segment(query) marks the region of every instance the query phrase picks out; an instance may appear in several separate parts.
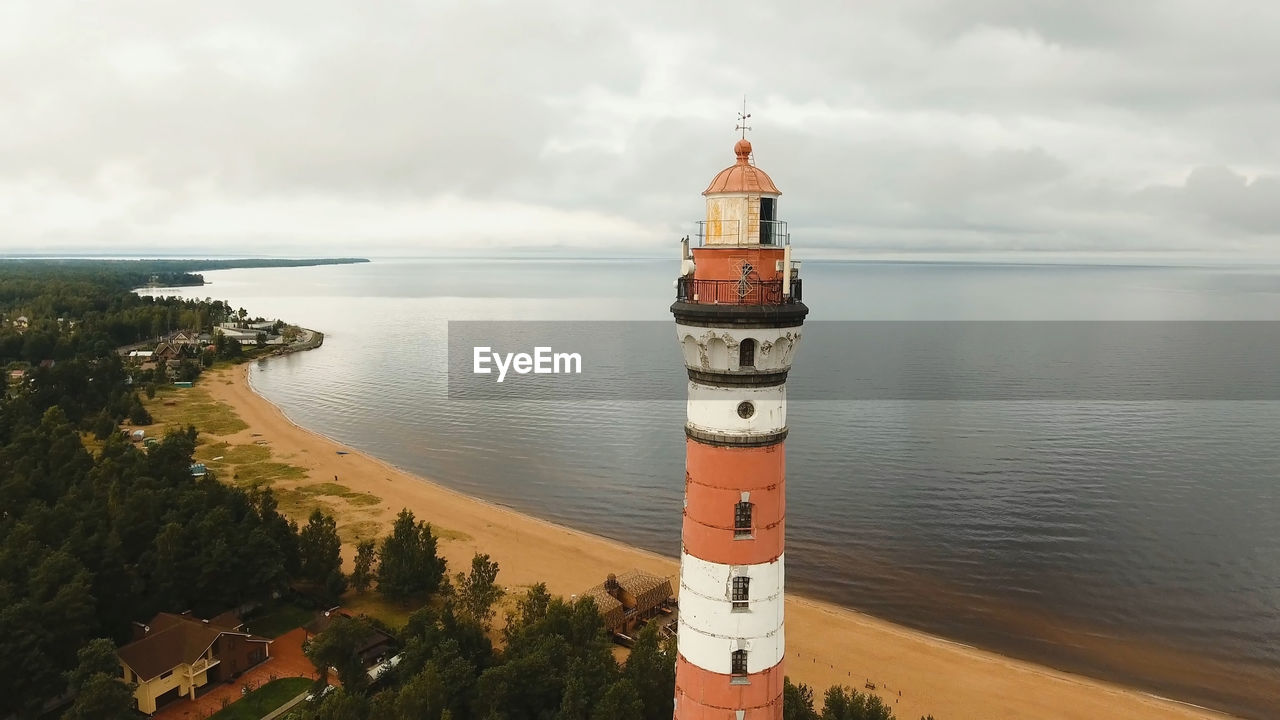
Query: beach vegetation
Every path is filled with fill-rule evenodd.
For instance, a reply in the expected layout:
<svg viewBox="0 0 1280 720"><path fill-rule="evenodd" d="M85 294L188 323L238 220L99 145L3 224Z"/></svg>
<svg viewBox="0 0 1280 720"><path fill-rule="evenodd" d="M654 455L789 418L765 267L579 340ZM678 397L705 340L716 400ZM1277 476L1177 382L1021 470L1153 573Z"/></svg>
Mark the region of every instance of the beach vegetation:
<svg viewBox="0 0 1280 720"><path fill-rule="evenodd" d="M215 400L206 390L198 386L175 391L172 387L163 387L158 395L164 402L151 404L150 410L157 424L168 426L196 426L203 432L220 436L230 435L248 428L247 424L228 406Z"/></svg>
<svg viewBox="0 0 1280 720"><path fill-rule="evenodd" d="M263 461L271 458L271 449L265 445L248 444L234 445L224 442L215 442L202 445L196 450L196 457L206 463L232 464L237 465Z"/></svg>
<svg viewBox="0 0 1280 720"><path fill-rule="evenodd" d="M344 544L357 545L361 542L372 539L376 542L382 528L382 524L374 520L359 520L357 521L347 521L339 526L339 533L343 540ZM376 577L376 563L375 565L375 579Z"/></svg>
<svg viewBox="0 0 1280 720"><path fill-rule="evenodd" d="M291 464L271 461L263 461L237 465L232 476L236 484L246 487L268 486L282 480L300 480L306 477L306 469ZM287 504L291 514L305 515L317 505L310 502L314 496L297 492L294 488L277 491L282 504Z"/></svg>

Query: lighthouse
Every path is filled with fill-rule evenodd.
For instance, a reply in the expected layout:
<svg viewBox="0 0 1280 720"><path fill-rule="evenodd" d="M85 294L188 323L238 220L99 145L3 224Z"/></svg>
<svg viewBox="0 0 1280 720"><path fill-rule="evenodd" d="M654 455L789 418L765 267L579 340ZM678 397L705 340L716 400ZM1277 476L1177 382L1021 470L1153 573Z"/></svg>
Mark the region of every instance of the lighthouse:
<svg viewBox="0 0 1280 720"><path fill-rule="evenodd" d="M768 175L753 163L752 146L744 136L734 145L735 163L717 174L705 189L706 213L695 238L682 239L682 265L672 309L688 378L685 485L679 602L679 624L674 719L679 720L778 720L782 719L785 645L784 594L786 382L808 309L803 303L798 263L792 259L787 223L778 220L779 191Z"/></svg>

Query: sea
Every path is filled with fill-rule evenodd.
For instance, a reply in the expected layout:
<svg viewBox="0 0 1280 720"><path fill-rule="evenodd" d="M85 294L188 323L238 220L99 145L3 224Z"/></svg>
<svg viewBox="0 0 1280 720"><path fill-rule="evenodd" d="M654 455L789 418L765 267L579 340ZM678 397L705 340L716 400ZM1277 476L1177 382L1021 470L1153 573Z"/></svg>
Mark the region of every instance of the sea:
<svg viewBox="0 0 1280 720"><path fill-rule="evenodd" d="M1212 385L1174 373L1142 393L1150 361L1121 363L1125 374L1055 394L1056 375L1039 376L1042 368L1091 363L1088 328L1138 328L1137 338L1168 330L1176 338L1204 327L1235 327L1230 339L1209 341L1223 357L1249 356L1266 371L1280 365L1272 329L1280 318L1280 267L815 261L803 263L803 297L811 312L791 375L787 449L787 588L946 638L1252 718L1280 718L1280 384L1254 396ZM204 287L144 291L225 300L255 316L278 317L325 333L322 349L256 362L249 375L254 388L298 423L454 489L549 520L678 557L684 473L684 377L675 332L628 347L660 388L647 395L630 384L619 395L468 397L451 384L450 331L469 321L597 321L604 335L634 331L647 338L670 316L678 263L667 259L486 258L396 258L355 265L213 271ZM1000 351L1002 371L963 373L963 393L858 392L848 381L865 346L898 344L891 356L927 357L928 380L970 357L904 341L918 327L991 327L1017 329L1001 338L1056 337L1072 349L1051 356ZM1032 391L1010 396L996 391L1010 373L1033 379ZM1241 342L1240 327L1269 339ZM1179 353L1173 342L1155 351L1162 358Z"/></svg>

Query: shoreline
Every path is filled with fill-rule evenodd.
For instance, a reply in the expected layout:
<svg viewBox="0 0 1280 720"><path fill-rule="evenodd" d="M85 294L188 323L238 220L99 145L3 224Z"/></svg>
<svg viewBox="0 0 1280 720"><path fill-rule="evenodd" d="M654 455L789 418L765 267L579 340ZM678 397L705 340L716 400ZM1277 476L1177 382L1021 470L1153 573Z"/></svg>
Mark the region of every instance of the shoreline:
<svg viewBox="0 0 1280 720"><path fill-rule="evenodd" d="M1051 718L1070 720L1117 716L1137 720L1177 718L1230 718L1234 716L1133 688L1049 668L922 632L824 601L792 594L787 597L787 674L796 682L811 685L819 699L829 685L844 684L862 690L869 681L901 720L912 720L931 713L940 720ZM606 574L635 567L671 577L678 586L678 560L525 514L507 506L466 495L299 425L252 387L249 364L213 372L199 382L218 401L230 406L249 428L219 438L231 442L268 442L280 459L305 468L306 476L297 487L329 482L330 477L355 492L377 497L377 507L333 507L341 523L383 534L402 506L440 531L440 551L453 571L468 566L473 552L487 553L500 563L499 582L514 592L541 579L553 593L569 596L600 582ZM344 555L350 568L352 548L344 541Z"/></svg>

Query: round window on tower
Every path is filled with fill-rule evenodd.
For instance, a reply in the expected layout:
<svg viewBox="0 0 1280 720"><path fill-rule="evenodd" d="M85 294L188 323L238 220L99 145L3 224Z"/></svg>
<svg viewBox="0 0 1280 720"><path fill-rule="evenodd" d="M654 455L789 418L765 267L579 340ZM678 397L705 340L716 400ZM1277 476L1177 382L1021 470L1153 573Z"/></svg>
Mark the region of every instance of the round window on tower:
<svg viewBox="0 0 1280 720"><path fill-rule="evenodd" d="M743 401L738 405L737 410L739 416L744 419L751 418L755 412L754 404L748 401Z"/></svg>

